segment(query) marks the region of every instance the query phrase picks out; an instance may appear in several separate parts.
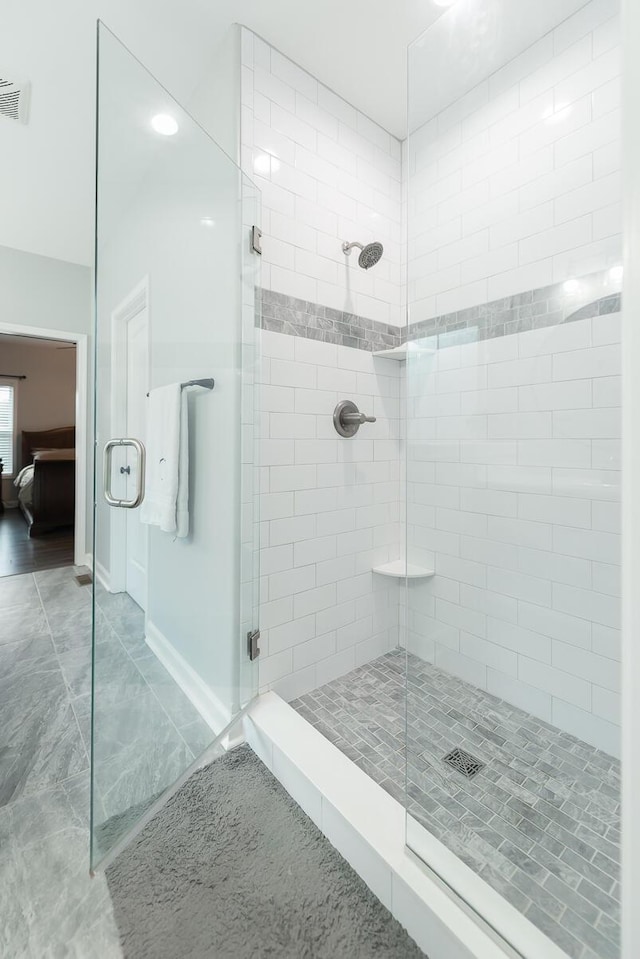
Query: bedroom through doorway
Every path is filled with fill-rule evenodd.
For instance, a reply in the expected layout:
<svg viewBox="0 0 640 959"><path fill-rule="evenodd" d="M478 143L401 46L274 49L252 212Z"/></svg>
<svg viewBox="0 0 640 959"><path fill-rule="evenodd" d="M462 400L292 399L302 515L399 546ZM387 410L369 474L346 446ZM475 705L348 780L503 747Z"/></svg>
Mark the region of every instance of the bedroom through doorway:
<svg viewBox="0 0 640 959"><path fill-rule="evenodd" d="M68 340L0 333L0 578L73 565L76 512L76 443L77 343Z"/></svg>

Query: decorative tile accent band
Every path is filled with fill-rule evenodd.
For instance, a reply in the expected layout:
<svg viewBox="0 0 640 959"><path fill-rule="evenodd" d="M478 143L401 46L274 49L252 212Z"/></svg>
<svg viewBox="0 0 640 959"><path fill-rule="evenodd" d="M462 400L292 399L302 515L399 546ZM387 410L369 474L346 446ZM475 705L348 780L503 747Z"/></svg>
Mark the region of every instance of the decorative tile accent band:
<svg viewBox="0 0 640 959"><path fill-rule="evenodd" d="M609 270L521 293L445 315L433 317L410 324L407 332L403 330L403 341L437 337L437 344L439 348L548 327L601 315L619 312L621 308L621 293L614 288L620 285L620 278L613 279Z"/></svg>
<svg viewBox="0 0 640 959"><path fill-rule="evenodd" d="M621 293L614 288L621 281L612 279L609 270L582 277L569 285L567 281L517 294L448 314L429 318L411 324L407 330L269 290L258 290L256 315L259 326L263 329L364 350L369 352L397 347L403 342L426 338L435 339L439 348L513 334L619 312L621 308Z"/></svg>
<svg viewBox="0 0 640 959"><path fill-rule="evenodd" d="M383 350L402 345L402 331L397 327L264 289L256 297L261 306L255 313L263 329L369 351Z"/></svg>

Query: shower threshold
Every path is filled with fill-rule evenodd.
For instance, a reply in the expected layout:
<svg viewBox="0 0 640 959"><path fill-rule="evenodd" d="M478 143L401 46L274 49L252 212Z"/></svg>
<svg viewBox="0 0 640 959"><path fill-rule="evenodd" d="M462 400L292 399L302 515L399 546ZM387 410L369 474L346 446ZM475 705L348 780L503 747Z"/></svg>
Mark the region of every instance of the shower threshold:
<svg viewBox="0 0 640 959"><path fill-rule="evenodd" d="M615 959L619 954L620 891L619 868L620 769L617 759L415 657L410 655L407 739L410 760L408 768L408 842L420 853L419 835L434 837L573 959ZM292 702L293 708L394 798L405 803L405 652L395 650ZM471 754L485 765L470 779L443 761L455 749Z"/></svg>

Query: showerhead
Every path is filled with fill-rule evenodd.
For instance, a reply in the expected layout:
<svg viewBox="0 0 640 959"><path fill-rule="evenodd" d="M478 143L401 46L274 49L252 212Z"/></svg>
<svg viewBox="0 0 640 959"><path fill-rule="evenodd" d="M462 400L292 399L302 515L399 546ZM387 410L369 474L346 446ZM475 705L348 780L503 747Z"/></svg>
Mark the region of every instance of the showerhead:
<svg viewBox="0 0 640 959"><path fill-rule="evenodd" d="M361 251L358 261L359 266L363 269L367 270L377 264L383 255L383 248L382 244L376 241L363 246L363 245L357 242L350 243L346 241L342 244L342 249L345 255L350 255L352 247L358 247Z"/></svg>

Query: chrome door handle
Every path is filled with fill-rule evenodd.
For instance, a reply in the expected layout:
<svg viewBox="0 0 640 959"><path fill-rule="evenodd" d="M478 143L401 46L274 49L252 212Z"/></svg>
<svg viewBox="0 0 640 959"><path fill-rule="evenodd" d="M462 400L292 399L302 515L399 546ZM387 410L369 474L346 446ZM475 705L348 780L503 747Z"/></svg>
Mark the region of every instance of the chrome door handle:
<svg viewBox="0 0 640 959"><path fill-rule="evenodd" d="M141 441L133 438L120 438L110 440L105 444L103 458L104 471L103 476L104 497L107 503L113 507L132 509L138 507L144 500L146 452L144 445ZM136 482L136 494L134 499L130 500L115 499L111 491L112 455L115 447L131 447L135 449L138 455L138 466Z"/></svg>

